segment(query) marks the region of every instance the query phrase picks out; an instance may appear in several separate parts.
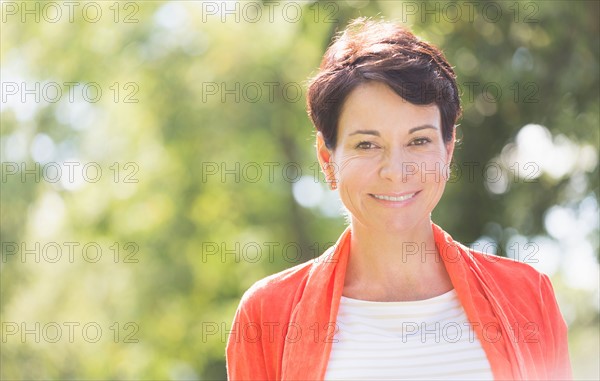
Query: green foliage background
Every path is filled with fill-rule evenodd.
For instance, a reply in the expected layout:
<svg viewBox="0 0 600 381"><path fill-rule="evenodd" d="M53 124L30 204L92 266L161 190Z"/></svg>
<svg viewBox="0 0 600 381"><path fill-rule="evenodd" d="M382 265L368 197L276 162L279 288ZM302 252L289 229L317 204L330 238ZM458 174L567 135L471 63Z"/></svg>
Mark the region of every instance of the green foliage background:
<svg viewBox="0 0 600 381"><path fill-rule="evenodd" d="M251 284L262 277L317 256L343 231L344 223L334 196L322 196L319 206L302 207L293 192L316 195L327 191L314 157L314 133L304 108L305 80L314 73L334 32L359 15L403 21L419 36L441 47L456 69L461 86L464 112L458 132L462 142L454 156L459 169L434 214L434 220L464 244L486 239L496 243L502 255L510 254L516 241L545 242L559 253L552 281L570 329L570 346L576 379L599 379L598 257L599 37L599 2L560 1L495 2L473 2L472 18L465 2L363 1L301 2L285 9L285 2L239 2L233 15L212 14L208 4L224 7L223 2L98 2L103 16L94 23L80 13L86 2L78 3L71 23L64 7L57 23L46 20L55 16L44 2L26 2L30 10L39 7L39 17L14 15L7 2L2 2L1 56L3 91L1 119L1 306L2 333L0 375L2 379L225 379L224 341L240 296ZM523 126L541 124L571 165L559 175L540 163L531 182L506 161ZM79 85L71 102L65 92L57 103L9 94L7 83L25 83L28 89L51 82L98 83L104 93L98 102L84 101ZM99 182L50 182L44 164L66 162L95 163L103 170ZM568 279L569 267L585 249L594 259L582 265L596 269L595 286L576 286ZM62 248L62 257L55 263L22 251L54 242ZM488 181L491 173L482 170L488 163L503 163L502 174L510 180L499 188ZM82 247L94 241L102 248L102 257L94 264L81 258ZM91 321L102 327L102 336L95 344L82 337L81 328ZM40 322L40 341L34 335L8 334L14 326L31 329ZM15 172L10 162L39 170L41 178ZM52 321L62 326L62 338L53 344L44 338L54 335ZM68 342L66 322L76 322L74 342ZM68 260L67 242L76 242L73 261ZM299 174L313 180L312 186L300 187ZM123 261L136 247L135 263ZM539 262L551 261L540 249ZM253 262L256 245L263 255ZM119 244L119 257L115 264L115 243Z"/></svg>

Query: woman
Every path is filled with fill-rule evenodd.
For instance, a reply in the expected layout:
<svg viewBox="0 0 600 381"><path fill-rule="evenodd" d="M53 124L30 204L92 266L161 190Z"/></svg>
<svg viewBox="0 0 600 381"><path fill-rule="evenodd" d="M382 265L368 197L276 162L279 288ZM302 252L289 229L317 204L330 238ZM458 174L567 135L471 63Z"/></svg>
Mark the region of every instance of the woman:
<svg viewBox="0 0 600 381"><path fill-rule="evenodd" d="M317 156L332 189L337 189L351 221L335 245L315 261L305 263L258 281L244 295L236 314L227 347L228 376L232 380L417 379L571 379L565 324L557 305L549 278L523 263L475 252L460 244L431 221L431 212L442 197L454 148L455 124L461 110L454 72L440 51L395 24L357 19L328 48L319 71L308 87L308 111L317 131Z"/></svg>

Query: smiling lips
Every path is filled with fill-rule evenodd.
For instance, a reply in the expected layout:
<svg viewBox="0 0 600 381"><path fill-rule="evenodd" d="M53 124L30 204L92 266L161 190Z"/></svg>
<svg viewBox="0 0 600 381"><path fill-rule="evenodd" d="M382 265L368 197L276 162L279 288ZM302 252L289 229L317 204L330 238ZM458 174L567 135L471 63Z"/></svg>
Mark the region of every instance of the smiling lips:
<svg viewBox="0 0 600 381"><path fill-rule="evenodd" d="M379 200L389 201L394 202L400 202L408 200L412 198L417 194L420 192L418 190L417 192L407 193L404 194L399 196L389 196L387 195L369 194L373 197Z"/></svg>

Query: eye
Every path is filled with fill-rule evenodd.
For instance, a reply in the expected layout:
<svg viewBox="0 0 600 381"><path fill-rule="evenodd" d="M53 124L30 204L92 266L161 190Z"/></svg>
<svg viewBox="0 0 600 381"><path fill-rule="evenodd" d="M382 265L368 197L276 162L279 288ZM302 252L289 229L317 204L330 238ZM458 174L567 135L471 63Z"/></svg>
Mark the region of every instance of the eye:
<svg viewBox="0 0 600 381"><path fill-rule="evenodd" d="M355 147L355 148L363 150L367 150L369 149L376 148L376 147L373 143L366 141L360 141Z"/></svg>
<svg viewBox="0 0 600 381"><path fill-rule="evenodd" d="M424 138L417 138L412 141L411 141L410 145L421 146L427 144L431 142L431 139L422 137Z"/></svg>

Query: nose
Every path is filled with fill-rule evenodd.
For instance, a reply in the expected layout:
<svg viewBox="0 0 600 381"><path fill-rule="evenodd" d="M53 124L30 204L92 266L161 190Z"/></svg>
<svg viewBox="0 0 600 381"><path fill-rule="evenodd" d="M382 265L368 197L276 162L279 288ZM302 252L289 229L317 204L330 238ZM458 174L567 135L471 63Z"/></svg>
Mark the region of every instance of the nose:
<svg viewBox="0 0 600 381"><path fill-rule="evenodd" d="M409 177L418 173L418 166L415 162L410 160L410 155L400 147L386 150L382 158L380 170L380 176L385 179L395 182L401 183L407 181Z"/></svg>

